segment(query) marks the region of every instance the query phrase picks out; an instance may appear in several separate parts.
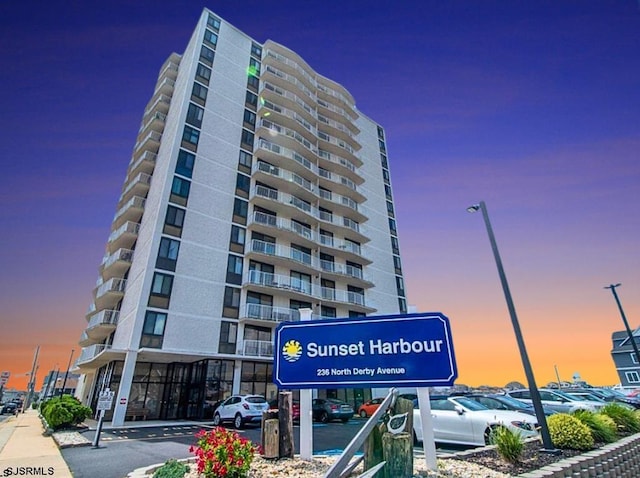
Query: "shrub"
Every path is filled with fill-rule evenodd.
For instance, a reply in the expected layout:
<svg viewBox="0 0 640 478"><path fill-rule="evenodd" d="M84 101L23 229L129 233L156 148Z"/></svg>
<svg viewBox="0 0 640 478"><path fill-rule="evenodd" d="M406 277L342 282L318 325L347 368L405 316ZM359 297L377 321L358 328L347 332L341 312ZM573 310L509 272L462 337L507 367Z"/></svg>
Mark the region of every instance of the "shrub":
<svg viewBox="0 0 640 478"><path fill-rule="evenodd" d="M217 427L209 431L202 430L196 434L197 441L196 445L190 447L190 452L196 455L197 470L207 478L243 478L247 476L254 454L259 450L250 441L234 432L221 427Z"/></svg>
<svg viewBox="0 0 640 478"><path fill-rule="evenodd" d="M551 438L555 446L561 449L567 449L586 450L591 449L594 445L594 439L588 426L584 424L577 418L568 414L562 413L558 413L547 418L547 422Z"/></svg>
<svg viewBox="0 0 640 478"><path fill-rule="evenodd" d="M503 459L509 463L515 463L519 462L524 448L524 443L521 434L513 431L507 427L501 426L494 429L491 434L490 439L491 443L495 445L498 453Z"/></svg>
<svg viewBox="0 0 640 478"><path fill-rule="evenodd" d="M40 407L40 412L51 428L56 429L72 425L76 425L80 423L90 416L92 412L90 408L83 405L75 398L68 395L61 397L56 397L46 401Z"/></svg>
<svg viewBox="0 0 640 478"><path fill-rule="evenodd" d="M602 414L584 410L579 410L572 414L584 424L588 426L595 441L601 443L611 443L617 440L617 428L615 422L609 417Z"/></svg>
<svg viewBox="0 0 640 478"><path fill-rule="evenodd" d="M166 462L153 473L153 478L182 478L189 470L189 466L174 459L171 459Z"/></svg>
<svg viewBox="0 0 640 478"><path fill-rule="evenodd" d="M635 433L640 432L640 417L633 411L617 403L609 403L602 408L601 413L610 417L616 424L619 430L626 433Z"/></svg>

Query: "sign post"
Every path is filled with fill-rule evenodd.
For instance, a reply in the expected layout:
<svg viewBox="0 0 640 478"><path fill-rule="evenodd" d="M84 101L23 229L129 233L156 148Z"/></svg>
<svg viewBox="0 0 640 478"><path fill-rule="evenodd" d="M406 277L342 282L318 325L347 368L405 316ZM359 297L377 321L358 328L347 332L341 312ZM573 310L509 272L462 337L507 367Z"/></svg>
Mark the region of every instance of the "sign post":
<svg viewBox="0 0 640 478"><path fill-rule="evenodd" d="M99 415L98 423L92 446L93 449L99 448L99 440L103 424L104 415L106 410L110 410L113 405L113 400L115 393L109 389L104 389L100 394L98 399L97 408Z"/></svg>

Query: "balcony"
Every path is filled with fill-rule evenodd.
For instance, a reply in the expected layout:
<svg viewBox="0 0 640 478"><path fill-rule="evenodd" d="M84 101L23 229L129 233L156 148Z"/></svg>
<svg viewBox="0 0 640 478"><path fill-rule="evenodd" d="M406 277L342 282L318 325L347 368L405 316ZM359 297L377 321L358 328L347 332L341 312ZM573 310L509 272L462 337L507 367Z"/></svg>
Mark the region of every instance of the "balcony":
<svg viewBox="0 0 640 478"><path fill-rule="evenodd" d="M130 222L125 222L124 224L110 234L108 241L107 248L109 253L113 253L119 249L130 249L137 239L140 226L140 223Z"/></svg>
<svg viewBox="0 0 640 478"><path fill-rule="evenodd" d="M162 78L158 82L155 87L155 94L159 93L163 95L171 96L173 93L175 85L175 81L173 79L166 77Z"/></svg>
<svg viewBox="0 0 640 478"><path fill-rule="evenodd" d="M111 345L107 344L95 344L88 347L83 348L79 357L76 363L77 367L90 362L97 358L98 356L106 351L111 349Z"/></svg>
<svg viewBox="0 0 640 478"><path fill-rule="evenodd" d="M90 319L86 329L83 334L83 338L86 337L85 344L81 341L80 345L84 346L101 342L109 336L116 328L119 316L119 311L113 310L104 310L90 317Z"/></svg>
<svg viewBox="0 0 640 478"><path fill-rule="evenodd" d="M119 249L112 254L105 256L101 265L101 274L104 281L106 281L114 277L123 277L130 267L132 262L133 254L133 250L127 249Z"/></svg>
<svg viewBox="0 0 640 478"><path fill-rule="evenodd" d="M274 265L281 266L288 268L294 267L308 273L315 273L319 268L319 263L318 259L313 257L309 254L297 249L255 239L251 241L247 255L249 258L256 255L269 256L270 258L269 262ZM259 258L259 260L264 260L264 258Z"/></svg>
<svg viewBox="0 0 640 478"><path fill-rule="evenodd" d="M106 309L113 309L123 297L126 285L126 280L121 278L112 278L97 286L95 293L95 309L99 311Z"/></svg>
<svg viewBox="0 0 640 478"><path fill-rule="evenodd" d="M298 310L286 308L269 306L260 304L247 303L241 308L240 315L240 322L250 323L258 325L275 324L285 321L300 321L300 314Z"/></svg>
<svg viewBox="0 0 640 478"><path fill-rule="evenodd" d="M150 116L144 116L143 121L139 129L139 134L145 131L154 131L160 134L163 133L166 120L166 114L157 111L155 112L151 112Z"/></svg>
<svg viewBox="0 0 640 478"><path fill-rule="evenodd" d="M132 222L139 223L144 211L144 208L146 201L144 197L134 196L115 213L112 227L115 231L127 222Z"/></svg>
<svg viewBox="0 0 640 478"><path fill-rule="evenodd" d="M140 138L134 147L134 154L141 151L149 151L157 154L159 148L162 135L155 131L151 131Z"/></svg>
<svg viewBox="0 0 640 478"><path fill-rule="evenodd" d="M269 164L263 161L259 160L253 164L253 175L259 180L263 182L268 181L280 190L290 193L302 195L306 200L313 201L317 200L316 187L312 182L300 175L283 168Z"/></svg>
<svg viewBox="0 0 640 478"><path fill-rule="evenodd" d="M270 48L265 48L263 62L265 64L277 64L281 69L289 71L294 74L299 76L307 82L310 87L317 88L317 82L313 74L304 67L294 60L287 57L277 52Z"/></svg>
<svg viewBox="0 0 640 478"><path fill-rule="evenodd" d="M308 101L308 98L301 97L290 91L268 81L261 81L260 97L265 99L267 101L271 101L306 116L307 120L314 122L316 121L317 115L315 108L315 103Z"/></svg>
<svg viewBox="0 0 640 478"><path fill-rule="evenodd" d="M125 185L122 194L121 193L119 204L123 204L130 200L133 196L146 197L149 190L152 177L150 174L144 173L140 173L129 180Z"/></svg>
<svg viewBox="0 0 640 478"><path fill-rule="evenodd" d="M128 177L132 177L138 174L143 173L152 174L155 168L157 154L153 153L149 151L144 151L141 155L133 157L130 164L128 172Z"/></svg>
<svg viewBox="0 0 640 478"><path fill-rule="evenodd" d="M178 74L180 61L180 56L176 54L172 54L163 65L160 70L159 78L169 78L173 80L176 80Z"/></svg>
<svg viewBox="0 0 640 478"><path fill-rule="evenodd" d="M283 218L278 218L274 216L257 211L255 211L249 222L249 227L253 230L270 235L274 234L274 229L276 229L281 233L283 238L303 244L312 248L315 244L314 234L311 228L296 222Z"/></svg>
<svg viewBox="0 0 640 478"><path fill-rule="evenodd" d="M272 294L277 291L279 295L290 298L299 299L308 299L312 294L312 283L293 277L263 272L255 270L251 270L246 274L244 285L251 285L267 293Z"/></svg>
<svg viewBox="0 0 640 478"><path fill-rule="evenodd" d="M144 114L145 116L153 112L157 111L166 114L168 113L169 108L171 100L171 97L161 94L160 95L156 95L152 98L147 107Z"/></svg>
<svg viewBox="0 0 640 478"><path fill-rule="evenodd" d="M316 175L318 174L318 168L312 161L307 158L316 158L310 154L303 155L298 152L267 140L260 138L258 142L255 153L258 158L267 161L273 165L282 167L294 173L301 175L308 175L309 171Z"/></svg>
<svg viewBox="0 0 640 478"><path fill-rule="evenodd" d="M272 341L248 340L244 340L242 346L241 351L241 355L245 356L256 357L269 358L273 358L274 354L273 353L274 347Z"/></svg>

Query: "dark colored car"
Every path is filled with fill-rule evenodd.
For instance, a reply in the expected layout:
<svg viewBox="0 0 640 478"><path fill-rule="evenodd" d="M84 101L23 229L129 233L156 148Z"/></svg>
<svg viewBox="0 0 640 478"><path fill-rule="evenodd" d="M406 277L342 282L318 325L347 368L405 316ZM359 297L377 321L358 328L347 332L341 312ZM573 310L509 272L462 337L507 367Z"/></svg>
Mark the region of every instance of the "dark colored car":
<svg viewBox="0 0 640 478"><path fill-rule="evenodd" d="M11 414L15 413L18 408L18 404L13 402L9 402L5 404L1 407L0 413L3 414L9 413Z"/></svg>
<svg viewBox="0 0 640 478"><path fill-rule="evenodd" d="M536 414L533 406L511 397L505 395L495 394L468 394L464 396L480 403L491 409L516 411L526 413L535 416ZM555 410L543 406L543 411L546 417L547 416L557 413Z"/></svg>
<svg viewBox="0 0 640 478"><path fill-rule="evenodd" d="M299 401L295 400L292 400L292 404L291 408L292 412L292 420L295 421L299 421L300 419L300 405ZM277 399L269 401L269 409L276 410L278 409L278 400Z"/></svg>
<svg viewBox="0 0 640 478"><path fill-rule="evenodd" d="M348 421L354 416L354 410L352 406L347 403L337 399L328 398L328 399L317 398L312 401L312 412L314 420L324 423L338 419L346 423Z"/></svg>
<svg viewBox="0 0 640 478"><path fill-rule="evenodd" d="M636 409L640 409L640 399L633 397L629 397L616 390L602 388L584 388L582 389L566 389L566 392L571 394L576 393L587 392L607 402L614 402L623 403L631 406Z"/></svg>

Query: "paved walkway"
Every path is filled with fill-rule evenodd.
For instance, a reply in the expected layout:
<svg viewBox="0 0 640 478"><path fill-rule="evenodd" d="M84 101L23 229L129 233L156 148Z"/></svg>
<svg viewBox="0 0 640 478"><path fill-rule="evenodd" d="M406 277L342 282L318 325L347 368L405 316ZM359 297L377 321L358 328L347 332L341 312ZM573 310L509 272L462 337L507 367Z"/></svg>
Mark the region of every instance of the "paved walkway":
<svg viewBox="0 0 640 478"><path fill-rule="evenodd" d="M24 412L0 422L0 476L10 476L14 475L31 476L35 475L48 476L55 478L72 478L72 474L63 458L57 445L52 437L43 435L44 429L37 410L30 409Z"/></svg>

